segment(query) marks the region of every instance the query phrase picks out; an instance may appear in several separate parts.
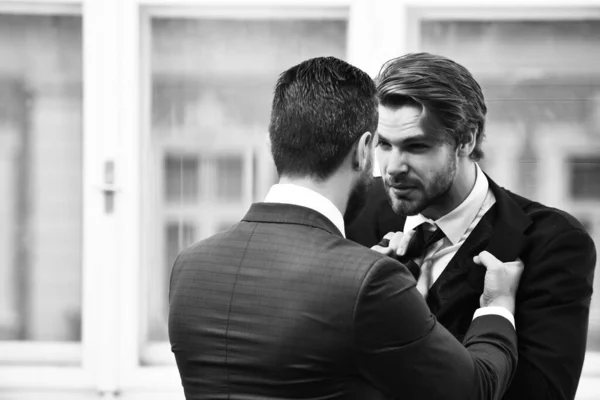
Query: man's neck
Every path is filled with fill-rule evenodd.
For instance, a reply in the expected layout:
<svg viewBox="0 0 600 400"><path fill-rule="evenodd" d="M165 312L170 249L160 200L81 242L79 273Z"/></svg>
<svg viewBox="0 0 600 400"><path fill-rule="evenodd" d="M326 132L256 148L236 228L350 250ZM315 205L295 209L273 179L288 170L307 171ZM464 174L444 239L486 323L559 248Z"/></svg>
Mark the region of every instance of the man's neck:
<svg viewBox="0 0 600 400"><path fill-rule="evenodd" d="M422 212L424 216L433 220L437 220L450 212L460 205L470 194L475 184L477 177L477 168L475 162L468 159L459 160L456 176L448 192L442 197L438 203L429 207Z"/></svg>
<svg viewBox="0 0 600 400"><path fill-rule="evenodd" d="M331 201L343 216L347 207L349 192L350 192L349 188L345 187L344 180L335 175L325 180L321 181L310 177L296 177L282 176L279 181L279 184L292 184L312 190L318 193Z"/></svg>

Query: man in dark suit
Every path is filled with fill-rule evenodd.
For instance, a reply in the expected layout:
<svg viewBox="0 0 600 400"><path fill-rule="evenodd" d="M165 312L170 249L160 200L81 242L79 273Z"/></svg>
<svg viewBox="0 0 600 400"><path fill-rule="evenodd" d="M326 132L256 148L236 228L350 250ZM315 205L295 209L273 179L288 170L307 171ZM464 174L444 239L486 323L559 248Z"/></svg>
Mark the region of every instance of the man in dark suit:
<svg viewBox="0 0 600 400"><path fill-rule="evenodd" d="M380 399L388 396L405 399L498 399L506 388L516 365L516 336L512 319L514 297L522 267L521 263L503 263L483 251L476 260L487 267L488 285L461 344L435 320L415 285L415 280L401 263L344 238L344 216L349 219L360 210L372 173L372 133L377 128L378 114L375 84L364 72L336 58L311 59L284 72L276 84L269 131L273 156L281 182L272 187L264 203L254 203L242 221L227 231L193 245L178 256L171 274L169 324L169 335L187 399Z"/></svg>
<svg viewBox="0 0 600 400"><path fill-rule="evenodd" d="M515 377L505 396L505 400L574 399L585 355L589 312L596 255L593 241L580 223L566 212L544 206L503 189L482 172L476 161L482 158L481 144L484 134L486 107L480 86L463 66L441 56L419 53L393 59L384 65L377 79L380 108L376 157L382 174L370 191L365 209L347 230L348 238L371 248L386 237L375 249L399 258L410 267L417 278L417 286L440 323L461 340L468 331L472 314L479 304L484 285L484 271L474 263L473 256L485 249L503 262L521 258L525 267L517 295L516 322L518 337L519 362ZM409 254L412 243L426 231L436 231L442 233L426 247ZM387 234L398 230L405 234Z"/></svg>

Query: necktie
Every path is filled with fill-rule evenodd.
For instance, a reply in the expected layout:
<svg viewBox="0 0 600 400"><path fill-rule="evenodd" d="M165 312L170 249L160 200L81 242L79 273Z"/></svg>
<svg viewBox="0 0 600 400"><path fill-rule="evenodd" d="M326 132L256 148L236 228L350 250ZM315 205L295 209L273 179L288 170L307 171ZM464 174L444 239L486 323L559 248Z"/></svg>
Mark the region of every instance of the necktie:
<svg viewBox="0 0 600 400"><path fill-rule="evenodd" d="M427 223L423 223L416 228L414 233L409 242L405 254L397 259L404 264L414 276L417 281L421 271L420 267L414 260L424 256L428 248L435 243L445 237L445 235L441 229L430 230L426 228Z"/></svg>

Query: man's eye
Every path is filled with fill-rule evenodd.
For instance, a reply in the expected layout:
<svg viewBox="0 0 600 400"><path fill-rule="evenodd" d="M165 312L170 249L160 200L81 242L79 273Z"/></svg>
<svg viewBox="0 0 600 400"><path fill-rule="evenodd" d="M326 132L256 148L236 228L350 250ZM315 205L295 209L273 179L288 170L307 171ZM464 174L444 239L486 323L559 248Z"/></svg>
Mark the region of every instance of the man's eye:
<svg viewBox="0 0 600 400"><path fill-rule="evenodd" d="M420 143L418 143L410 146L411 149L415 151L424 151L428 149L429 149L429 145Z"/></svg>
<svg viewBox="0 0 600 400"><path fill-rule="evenodd" d="M378 140L377 145L378 146L385 148L387 148L391 145L389 143L381 140Z"/></svg>

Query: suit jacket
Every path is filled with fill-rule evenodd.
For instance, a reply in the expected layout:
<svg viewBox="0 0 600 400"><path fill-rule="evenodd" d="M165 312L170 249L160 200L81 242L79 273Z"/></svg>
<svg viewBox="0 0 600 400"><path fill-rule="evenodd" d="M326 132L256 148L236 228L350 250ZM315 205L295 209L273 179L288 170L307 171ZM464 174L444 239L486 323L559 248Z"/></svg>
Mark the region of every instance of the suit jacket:
<svg viewBox="0 0 600 400"><path fill-rule="evenodd" d="M464 346L436 321L415 286L415 281L404 266L392 259L343 238L335 226L321 213L299 206L270 203L253 204L243 220L228 231L197 243L180 254L173 268L170 287L169 336L187 399L378 399L392 397L407 399L498 399L507 386L516 363L516 334L509 320L496 315L481 316L474 320L464 337Z"/></svg>
<svg viewBox="0 0 600 400"><path fill-rule="evenodd" d="M485 249L505 263L521 257L525 267L517 294L515 319L518 337L519 363L515 377L505 396L504 400L574 399L585 355L589 312L596 256L594 243L581 224L569 214L529 200L501 188L488 177L490 187L496 198L496 203L481 220L429 291L427 301L431 310L442 324L460 340L469 329L470 316L479 305L479 297L483 291L485 268L474 264L472 257ZM369 247L375 244L388 232L402 231L405 219L395 214L389 204L380 177L370 192L369 202L363 212L347 230L348 238Z"/></svg>

